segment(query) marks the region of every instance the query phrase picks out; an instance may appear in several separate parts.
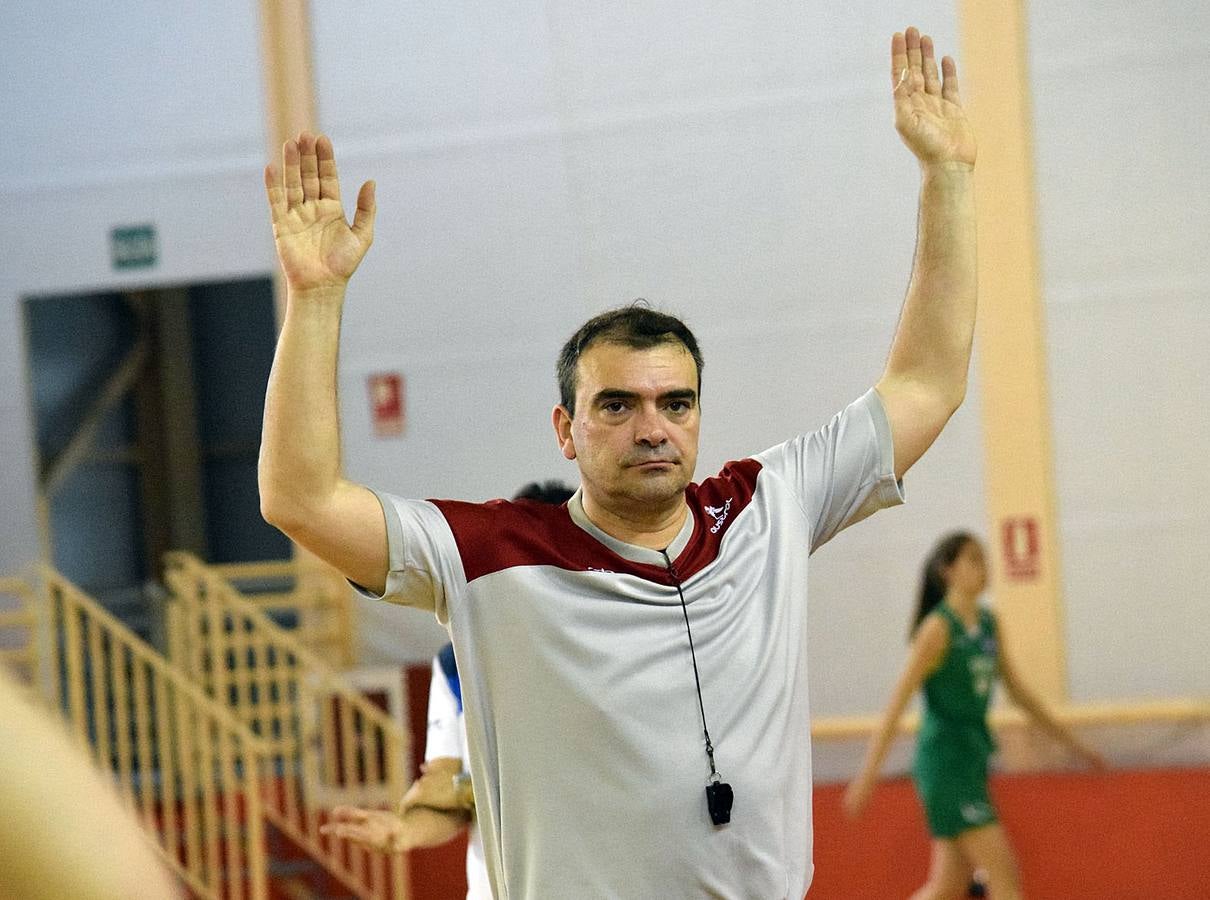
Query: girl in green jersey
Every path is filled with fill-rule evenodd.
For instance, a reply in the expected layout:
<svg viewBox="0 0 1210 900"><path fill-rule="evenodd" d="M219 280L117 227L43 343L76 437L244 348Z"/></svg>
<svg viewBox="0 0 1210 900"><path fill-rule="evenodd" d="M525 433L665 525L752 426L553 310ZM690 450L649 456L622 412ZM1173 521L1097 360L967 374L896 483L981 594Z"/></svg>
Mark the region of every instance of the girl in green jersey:
<svg viewBox="0 0 1210 900"><path fill-rule="evenodd" d="M934 840L928 882L913 895L913 900L960 897L966 892L973 870L984 869L993 900L1007 900L1021 896L1013 853L989 797L987 787L988 758L996 747L986 722L993 682L998 676L1011 699L1036 722L1095 769L1104 768L1104 761L1051 715L1032 692L1025 687L1008 658L995 617L977 603L988 582L984 550L975 537L962 531L941 540L927 560L908 659L878 730L870 744L862 770L846 791L844 802L847 813L858 816L868 802L905 707L916 690L923 687L924 703L912 775Z"/></svg>

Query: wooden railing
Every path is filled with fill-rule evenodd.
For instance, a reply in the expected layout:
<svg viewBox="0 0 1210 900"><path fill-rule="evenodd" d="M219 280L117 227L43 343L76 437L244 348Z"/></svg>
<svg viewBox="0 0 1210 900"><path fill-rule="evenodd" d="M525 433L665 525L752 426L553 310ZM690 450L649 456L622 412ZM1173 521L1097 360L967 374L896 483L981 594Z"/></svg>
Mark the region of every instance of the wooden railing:
<svg viewBox="0 0 1210 900"><path fill-rule="evenodd" d="M227 710L72 583L49 567L40 569L48 651L46 679L52 704L62 710L78 743L102 769L113 773L122 799L153 838L160 855L198 897L216 900L262 900L268 896L262 775L268 748Z"/></svg>
<svg viewBox="0 0 1210 900"><path fill-rule="evenodd" d="M340 803L385 808L397 803L407 784L409 742L401 723L384 713L286 629L281 628L216 570L183 552L167 555L166 577L172 597L168 617L171 657L209 695L227 704L235 715L266 742L275 778L267 793L266 817L360 898L406 898L406 857L366 852L348 842L319 834L328 809Z"/></svg>
<svg viewBox="0 0 1210 900"><path fill-rule="evenodd" d="M1054 707L1052 713L1057 720L1074 727L1118 725L1124 726L1167 723L1182 724L1210 723L1210 700L1174 699L1131 703L1109 703ZM866 738L875 733L881 724L881 716L820 717L812 722L811 736L816 740ZM1029 721L1023 712L1013 708L1000 708L990 711L989 718L991 727L995 730L1025 727ZM902 717L897 730L906 733L916 732L919 724L919 714L909 713Z"/></svg>
<svg viewBox="0 0 1210 900"><path fill-rule="evenodd" d="M41 646L42 640L35 587L28 579L16 577L0 577L0 665L4 666L23 684L39 689L44 668L41 662L42 650Z"/></svg>
<svg viewBox="0 0 1210 900"><path fill-rule="evenodd" d="M1206 764L1210 737L1210 697L1166 700L1052 706L1052 716L1076 732L1084 742L1098 750L1113 767L1140 767ZM1031 772L1071 768L1079 762L1064 746L1037 727L1018 708L993 708L988 717L998 745L997 770L1004 772ZM852 776L867 740L880 728L881 716L820 717L812 723L811 734L817 745L830 745L817 759L831 759L831 764L816 765L816 778L823 781ZM910 712L901 718L887 764L888 772L903 772L910 764L914 734L919 728L919 714ZM851 768L840 761L850 759Z"/></svg>
<svg viewBox="0 0 1210 900"><path fill-rule="evenodd" d="M338 670L352 667L355 663L355 647L350 589L343 578L313 558L302 557L292 560L223 564L213 564L209 567L231 583L246 599L279 624L290 623L287 627L306 648Z"/></svg>

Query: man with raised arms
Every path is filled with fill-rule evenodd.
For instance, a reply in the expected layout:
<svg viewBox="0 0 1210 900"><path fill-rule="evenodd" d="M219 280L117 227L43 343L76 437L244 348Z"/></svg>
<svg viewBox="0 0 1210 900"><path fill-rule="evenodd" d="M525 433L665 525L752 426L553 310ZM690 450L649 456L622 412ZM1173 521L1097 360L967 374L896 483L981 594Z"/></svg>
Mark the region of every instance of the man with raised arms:
<svg viewBox="0 0 1210 900"><path fill-rule="evenodd" d="M921 165L918 232L913 270L884 373L875 386L817 431L802 434L693 483L699 431L701 353L682 321L637 305L590 319L565 345L558 360L560 401L551 415L557 446L580 469L581 487L563 507L501 501L480 504L402 499L349 481L342 474L336 395L337 344L346 284L373 239L374 184L362 186L351 226L345 222L331 142L305 133L284 145L282 171L266 168L266 186L289 299L267 394L259 476L264 517L371 595L432 610L450 630L460 672L475 799L493 891L500 898L597 897L802 897L811 881L811 792L805 624L808 554L847 526L902 499L901 478L932 443L964 397L975 313L974 136L960 104L956 68L947 57L938 69L931 41L912 29L891 39L891 76L896 128Z"/></svg>

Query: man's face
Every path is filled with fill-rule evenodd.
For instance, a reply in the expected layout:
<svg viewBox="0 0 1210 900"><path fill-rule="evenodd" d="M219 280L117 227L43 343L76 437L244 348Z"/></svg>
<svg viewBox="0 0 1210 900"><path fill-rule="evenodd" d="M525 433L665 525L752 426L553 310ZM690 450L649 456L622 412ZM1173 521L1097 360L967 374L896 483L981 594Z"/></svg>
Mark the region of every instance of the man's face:
<svg viewBox="0 0 1210 900"><path fill-rule="evenodd" d="M620 514L668 506L679 501L695 470L699 438L698 373L692 356L680 342L662 344L641 351L619 344L603 342L591 345L578 360L574 420L561 405L554 411L554 424L563 455L577 461L586 497Z"/></svg>

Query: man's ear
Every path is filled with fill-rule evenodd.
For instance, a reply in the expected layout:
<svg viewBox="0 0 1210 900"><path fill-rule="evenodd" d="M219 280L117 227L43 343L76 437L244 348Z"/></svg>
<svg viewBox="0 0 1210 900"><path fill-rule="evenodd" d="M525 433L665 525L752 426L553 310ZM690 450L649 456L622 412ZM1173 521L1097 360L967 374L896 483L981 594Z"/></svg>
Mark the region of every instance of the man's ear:
<svg viewBox="0 0 1210 900"><path fill-rule="evenodd" d="M572 415L561 405L557 405L552 412L552 423L560 450L564 457L569 460L573 460L577 457L572 434Z"/></svg>

